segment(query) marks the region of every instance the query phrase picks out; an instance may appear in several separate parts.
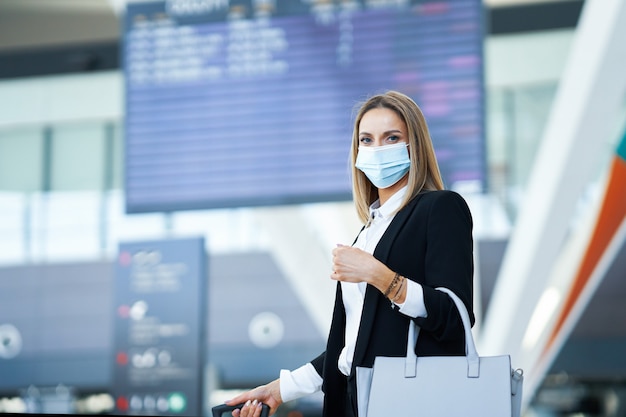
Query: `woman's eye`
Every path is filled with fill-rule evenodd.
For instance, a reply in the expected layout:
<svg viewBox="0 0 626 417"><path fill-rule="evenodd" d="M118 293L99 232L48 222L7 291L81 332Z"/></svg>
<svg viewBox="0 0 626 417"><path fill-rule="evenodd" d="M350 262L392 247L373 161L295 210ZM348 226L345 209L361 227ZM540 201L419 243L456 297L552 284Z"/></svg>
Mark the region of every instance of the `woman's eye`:
<svg viewBox="0 0 626 417"><path fill-rule="evenodd" d="M391 142L396 142L401 139L397 136L389 136L387 140Z"/></svg>
<svg viewBox="0 0 626 417"><path fill-rule="evenodd" d="M371 143L371 138L367 137L363 137L359 139L362 144L367 144Z"/></svg>

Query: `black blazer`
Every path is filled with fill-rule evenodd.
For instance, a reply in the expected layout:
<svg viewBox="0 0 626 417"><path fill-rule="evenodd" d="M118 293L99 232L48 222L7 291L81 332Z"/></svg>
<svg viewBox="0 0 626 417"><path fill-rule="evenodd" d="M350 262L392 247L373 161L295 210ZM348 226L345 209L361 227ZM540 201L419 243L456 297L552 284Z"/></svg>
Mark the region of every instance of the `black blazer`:
<svg viewBox="0 0 626 417"><path fill-rule="evenodd" d="M413 319L421 329L415 349L418 356L449 355L465 355L463 326L455 306L448 295L434 289L441 286L449 288L462 299L469 312L473 324L474 319L472 311L473 267L472 219L466 203L460 195L451 191L431 191L418 194L409 204L397 213L376 247L373 255L394 271L422 285L424 293L424 299L428 317ZM355 376L355 367L372 367L376 356L405 356L409 318L390 306L390 301L373 286L367 285L360 326L355 349L351 376ZM340 285L338 282L332 321L326 351L311 362L323 379L324 405L324 416L336 417L344 414L347 391L347 379L338 369L338 358L345 344L345 313Z"/></svg>

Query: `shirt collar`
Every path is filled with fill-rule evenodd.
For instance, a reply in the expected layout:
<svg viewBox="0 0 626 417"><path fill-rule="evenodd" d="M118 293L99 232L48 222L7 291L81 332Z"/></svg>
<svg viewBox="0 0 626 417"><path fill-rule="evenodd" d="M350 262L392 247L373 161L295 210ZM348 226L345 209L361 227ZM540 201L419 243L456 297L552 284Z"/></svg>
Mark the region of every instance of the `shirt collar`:
<svg viewBox="0 0 626 417"><path fill-rule="evenodd" d="M377 199L370 207L370 218L375 219L379 218L384 219L395 214L395 212L399 209L402 202L406 194L408 188L408 184L399 190L394 194L380 207L380 200Z"/></svg>

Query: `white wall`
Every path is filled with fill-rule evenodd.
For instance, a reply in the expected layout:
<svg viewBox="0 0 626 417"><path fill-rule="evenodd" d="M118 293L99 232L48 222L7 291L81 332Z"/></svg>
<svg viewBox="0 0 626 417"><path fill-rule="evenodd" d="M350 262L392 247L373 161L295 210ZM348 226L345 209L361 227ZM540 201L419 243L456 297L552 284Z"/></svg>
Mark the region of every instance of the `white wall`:
<svg viewBox="0 0 626 417"><path fill-rule="evenodd" d="M12 79L0 81L0 129L17 125L42 124L92 120L96 121L117 120L121 119L123 115L123 77L120 70L94 73Z"/></svg>

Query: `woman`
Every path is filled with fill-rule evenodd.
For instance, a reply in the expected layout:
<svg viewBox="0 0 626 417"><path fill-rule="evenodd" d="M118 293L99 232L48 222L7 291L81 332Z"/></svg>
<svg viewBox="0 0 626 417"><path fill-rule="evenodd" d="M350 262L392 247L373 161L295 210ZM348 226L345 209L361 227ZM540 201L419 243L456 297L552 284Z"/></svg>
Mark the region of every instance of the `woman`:
<svg viewBox="0 0 626 417"><path fill-rule="evenodd" d="M309 363L292 372L283 370L275 381L240 395L227 402L229 406L245 402L243 409L232 412L235 417L260 416L262 402L269 405L271 415L282 403L323 389L324 394L324 417L357 416L355 367L372 367L376 356L405 356L409 321L414 320L421 329L415 349L418 356L447 355L464 355L464 331L457 311L450 297L434 288L446 287L456 292L471 313L473 265L472 219L465 201L456 193L444 190L427 124L418 106L407 95L390 91L372 97L362 105L355 118L351 152L354 201L360 218L365 225L352 246L339 245L334 249L331 279L338 281L335 305L326 351Z"/></svg>

